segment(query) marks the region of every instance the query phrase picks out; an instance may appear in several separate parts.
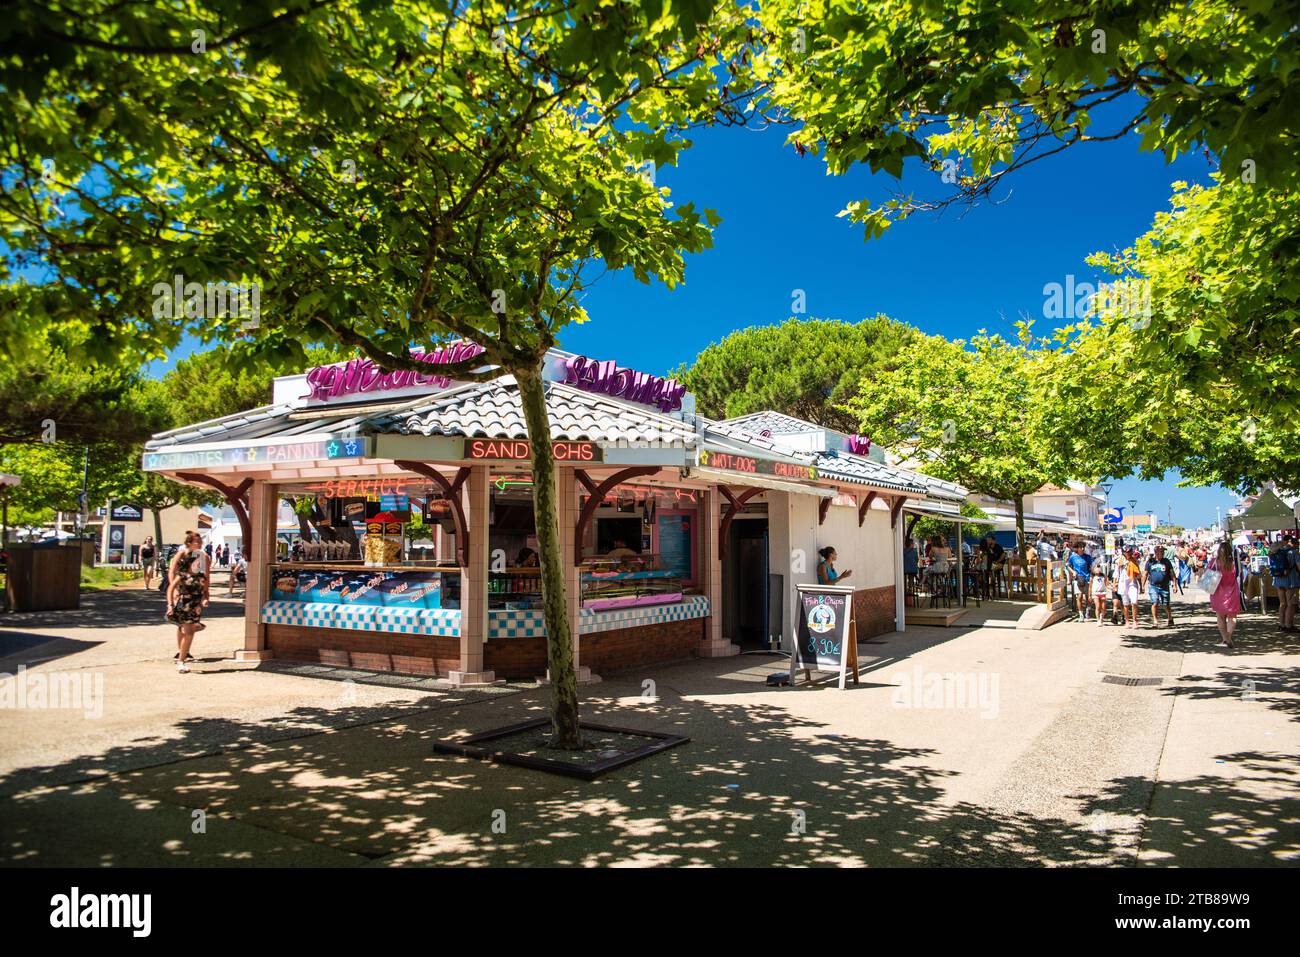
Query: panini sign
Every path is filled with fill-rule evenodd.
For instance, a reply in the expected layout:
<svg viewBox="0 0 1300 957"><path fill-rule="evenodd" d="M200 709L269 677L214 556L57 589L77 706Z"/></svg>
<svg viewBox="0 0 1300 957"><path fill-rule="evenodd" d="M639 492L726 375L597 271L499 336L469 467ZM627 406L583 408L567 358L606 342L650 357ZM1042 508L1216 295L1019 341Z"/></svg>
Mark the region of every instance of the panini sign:
<svg viewBox="0 0 1300 957"><path fill-rule="evenodd" d="M240 446L217 449L169 452L146 452L143 457L143 471L153 471L198 468L215 468L224 466L274 464L364 457L368 451L366 438L349 438L308 442L284 443L254 446Z"/></svg>

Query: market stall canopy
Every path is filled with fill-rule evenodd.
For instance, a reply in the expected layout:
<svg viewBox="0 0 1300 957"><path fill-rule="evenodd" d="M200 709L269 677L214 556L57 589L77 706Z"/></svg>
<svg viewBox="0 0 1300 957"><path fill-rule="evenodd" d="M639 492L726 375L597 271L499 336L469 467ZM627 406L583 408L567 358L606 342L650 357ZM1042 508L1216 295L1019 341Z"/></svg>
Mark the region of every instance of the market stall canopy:
<svg viewBox="0 0 1300 957"><path fill-rule="evenodd" d="M0 488L13 487L18 487L21 483L21 479L19 476L7 473L0 473Z"/></svg>
<svg viewBox="0 0 1300 957"><path fill-rule="evenodd" d="M1296 508L1300 506L1300 499L1297 499L1297 506L1291 506L1271 489L1265 489L1256 501L1240 515L1228 517L1228 529L1235 531L1277 531L1293 529L1299 525Z"/></svg>
<svg viewBox="0 0 1300 957"><path fill-rule="evenodd" d="M980 519L971 519L961 514L959 504L952 502L928 498L919 501L907 503L904 507L904 512L950 521L966 523L985 521Z"/></svg>

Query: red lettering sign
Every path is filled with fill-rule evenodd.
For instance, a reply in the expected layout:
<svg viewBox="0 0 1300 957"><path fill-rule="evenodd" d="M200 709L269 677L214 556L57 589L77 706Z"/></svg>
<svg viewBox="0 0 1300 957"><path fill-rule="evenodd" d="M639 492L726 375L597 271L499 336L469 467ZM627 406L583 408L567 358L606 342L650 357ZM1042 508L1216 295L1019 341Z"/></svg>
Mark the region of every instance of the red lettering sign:
<svg viewBox="0 0 1300 957"><path fill-rule="evenodd" d="M523 461L531 458L530 444L526 441L517 440L467 439L464 444L464 458L470 460L510 460ZM552 442L552 455L558 461L581 462L585 463L602 461L602 450L592 442L567 441Z"/></svg>

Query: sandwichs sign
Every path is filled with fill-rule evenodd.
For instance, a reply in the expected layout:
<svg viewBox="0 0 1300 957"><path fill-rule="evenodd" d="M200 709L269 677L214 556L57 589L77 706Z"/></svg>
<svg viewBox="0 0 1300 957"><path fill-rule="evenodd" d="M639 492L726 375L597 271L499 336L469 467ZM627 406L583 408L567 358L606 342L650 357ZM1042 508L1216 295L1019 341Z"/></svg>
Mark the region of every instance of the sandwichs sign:
<svg viewBox="0 0 1300 957"><path fill-rule="evenodd" d="M528 460L531 455L530 443L526 440L484 439L465 439L463 455L466 460ZM557 441L552 443L552 455L555 460L587 463L602 461L602 449L594 443L585 441Z"/></svg>

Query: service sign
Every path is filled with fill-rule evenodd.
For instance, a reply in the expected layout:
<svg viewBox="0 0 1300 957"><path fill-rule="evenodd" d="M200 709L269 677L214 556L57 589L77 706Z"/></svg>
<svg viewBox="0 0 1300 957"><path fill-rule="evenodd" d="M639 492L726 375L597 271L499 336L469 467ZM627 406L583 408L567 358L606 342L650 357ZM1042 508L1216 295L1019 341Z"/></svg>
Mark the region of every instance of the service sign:
<svg viewBox="0 0 1300 957"><path fill-rule="evenodd" d="M818 472L815 466L791 463L705 449L700 449L697 454L697 463L701 467L735 472L741 474L759 474L798 480L814 480L818 478Z"/></svg>
<svg viewBox="0 0 1300 957"><path fill-rule="evenodd" d="M356 458L368 455L369 437L353 437L327 440L227 447L200 451L146 452L143 458L143 470L150 471L189 469L213 469L236 465L262 465Z"/></svg>
<svg viewBox="0 0 1300 957"><path fill-rule="evenodd" d="M525 440L482 439L464 439L463 457L467 460L526 461L531 457L530 443ZM603 457L601 448L591 441L557 441L552 443L552 454L555 461L584 463L601 462Z"/></svg>

